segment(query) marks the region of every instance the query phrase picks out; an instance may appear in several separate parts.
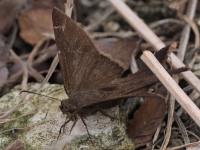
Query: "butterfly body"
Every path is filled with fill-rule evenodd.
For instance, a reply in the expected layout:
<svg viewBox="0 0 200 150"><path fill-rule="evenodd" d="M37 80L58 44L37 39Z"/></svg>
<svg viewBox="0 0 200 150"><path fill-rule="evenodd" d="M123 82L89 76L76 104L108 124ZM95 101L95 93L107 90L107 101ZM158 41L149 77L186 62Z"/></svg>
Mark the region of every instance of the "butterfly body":
<svg viewBox="0 0 200 150"><path fill-rule="evenodd" d="M97 108L96 108L98 105L98 108L105 108L112 107L117 104L112 102L107 102L106 104L102 102L101 104L101 100L106 98L109 94L109 92L103 92L99 90L91 90L89 91L82 91L75 94L68 99L64 100L62 100L60 108L63 113L64 114L68 114L66 115L71 116L69 115L75 113L79 116L83 117L89 115L87 114L92 114L96 112Z"/></svg>
<svg viewBox="0 0 200 150"><path fill-rule="evenodd" d="M155 83L160 82L157 78L148 68L144 63L141 69L134 74L130 75L126 77L122 77L124 70L121 64L113 59L108 55L104 53L99 51L86 33L72 20L61 11L55 8L52 16L56 43L58 51L59 60L65 89L70 99L62 100L60 108L63 114L67 114L70 120L76 120L77 117L83 117L94 112L99 107L103 105L107 107L111 107L111 105L107 104L120 99L138 96L152 96L152 94L147 92L148 91L148 87ZM160 62L165 59L166 54L168 50L167 46L160 51L155 54L156 57Z"/></svg>
<svg viewBox="0 0 200 150"><path fill-rule="evenodd" d="M136 79L138 78L137 82L133 83L134 82L125 81L128 79L124 79L122 78L119 80L113 81L113 87L106 87L98 89L83 91L81 91L74 93L68 99L64 100L62 100L60 108L63 114L67 114L68 117L73 116L74 118L78 116L80 117L84 117L95 112L100 109L108 108L116 106L116 101L126 98L130 97L141 96L157 96L155 95L147 92L147 88L143 87L143 85L149 86L153 84L154 83L158 82L158 78L152 76L154 75L150 72L148 83L144 82L138 83L140 82L142 78L141 77L143 73L137 72L139 73L134 74L131 78ZM130 86L125 84L127 82L130 84L132 83L131 87ZM70 119L73 120L75 119Z"/></svg>

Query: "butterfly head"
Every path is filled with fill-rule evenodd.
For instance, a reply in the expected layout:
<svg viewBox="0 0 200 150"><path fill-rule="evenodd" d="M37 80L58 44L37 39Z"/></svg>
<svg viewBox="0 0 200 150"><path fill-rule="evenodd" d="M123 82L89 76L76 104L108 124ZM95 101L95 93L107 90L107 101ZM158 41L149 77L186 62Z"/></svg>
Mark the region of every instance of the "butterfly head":
<svg viewBox="0 0 200 150"><path fill-rule="evenodd" d="M63 114L67 114L68 117L73 116L75 115L77 111L77 107L73 104L71 103L70 99L65 99L67 100L62 100L61 103L60 107L59 107Z"/></svg>

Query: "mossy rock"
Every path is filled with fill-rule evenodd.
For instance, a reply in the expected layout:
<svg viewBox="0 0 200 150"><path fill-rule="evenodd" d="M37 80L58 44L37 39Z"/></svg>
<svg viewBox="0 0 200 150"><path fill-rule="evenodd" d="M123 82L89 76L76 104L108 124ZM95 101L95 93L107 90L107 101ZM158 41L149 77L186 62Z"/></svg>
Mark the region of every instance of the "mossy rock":
<svg viewBox="0 0 200 150"><path fill-rule="evenodd" d="M26 93L26 99L23 104L19 105L22 100L20 93L20 88L21 87L17 86L11 90L11 92L3 96L0 100L0 108L1 112L6 112L9 110L15 110L14 112L4 118L0 120L0 130L1 134L0 139L0 149L3 149L9 145L13 140L20 139L24 144L26 150L49 149L55 149L59 150L64 149L68 150L89 149L115 149L120 150L127 149L133 149L133 144L128 138L125 131L126 130L125 123L119 120L114 120L114 121L98 112L95 114L87 117L85 120L91 136L87 135L86 129L80 118L77 122L71 133L69 132L73 123L69 122L66 126L63 133L60 136L58 140L57 139L59 132L60 128L66 120L66 116L63 115L59 108L60 100L68 98L62 86L58 85L53 85L47 84L39 93L43 95L49 96L49 97L40 96L40 95ZM108 113L115 114L119 119L120 117L116 115L120 115L118 107L106 110ZM40 84L29 84L29 89L33 90L39 88ZM58 100L54 100L48 97L57 98Z"/></svg>

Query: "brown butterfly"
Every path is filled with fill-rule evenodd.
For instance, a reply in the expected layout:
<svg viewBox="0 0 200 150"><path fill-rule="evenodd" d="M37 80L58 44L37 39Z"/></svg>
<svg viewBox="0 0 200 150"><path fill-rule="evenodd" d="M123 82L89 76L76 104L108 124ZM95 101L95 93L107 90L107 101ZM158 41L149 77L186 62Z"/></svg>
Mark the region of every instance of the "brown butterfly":
<svg viewBox="0 0 200 150"><path fill-rule="evenodd" d="M100 105L114 101L124 98L139 96L146 96L153 95L147 92L149 86L159 81L155 75L149 70L147 66L143 64L142 68L134 74L130 75L126 77L122 77L124 72L123 68L120 63L113 59L108 55L97 49L94 44L84 30L78 26L75 22L61 11L56 8L54 8L52 17L56 43L58 51L60 65L64 83L65 90L70 99L62 100L60 108L63 114L67 114L68 119L63 126L70 121L74 121L74 126L79 116L82 120L85 125L83 117L91 113L96 109L100 107ZM155 54L156 57L160 62L165 59L166 54L168 50L167 46L160 51Z"/></svg>

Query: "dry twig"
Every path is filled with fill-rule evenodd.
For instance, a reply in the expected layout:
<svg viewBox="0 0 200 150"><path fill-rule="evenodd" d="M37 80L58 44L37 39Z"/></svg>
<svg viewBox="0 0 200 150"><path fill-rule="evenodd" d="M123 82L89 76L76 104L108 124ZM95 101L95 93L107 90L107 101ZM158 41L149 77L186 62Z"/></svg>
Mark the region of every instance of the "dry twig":
<svg viewBox="0 0 200 150"><path fill-rule="evenodd" d="M176 150L187 147L192 147L196 146L200 144L200 141L196 142L190 143L183 145L171 148L167 148L167 150Z"/></svg>
<svg viewBox="0 0 200 150"><path fill-rule="evenodd" d="M116 9L124 18L140 35L156 49L158 50L164 47L165 45L149 28L130 8L121 0L108 0ZM190 71L185 72L181 73L186 80L200 93L200 80ZM173 67L178 68L185 66L173 53L171 56Z"/></svg>
<svg viewBox="0 0 200 150"><path fill-rule="evenodd" d="M199 127L200 125L200 111L199 109L190 99L183 91L178 85L171 77L162 66L151 52L148 51L144 51L142 56L141 57L141 58L144 62L152 71L158 78L168 90L176 99L179 103L185 110L190 116L197 124Z"/></svg>
<svg viewBox="0 0 200 150"><path fill-rule="evenodd" d="M169 142L169 140L171 136L171 132L172 124L174 120L173 121L175 102L175 100L172 96L170 99L168 113L168 118L166 130L167 130L166 134L164 138L164 140L162 144L162 149L166 149ZM180 40L179 49L177 55L178 58L182 61L183 61L185 54L187 45L188 45L189 38L190 32L190 27L187 25L186 25L182 33L181 39ZM196 0L191 0L187 9L187 16L191 19L195 18L194 17L195 12L196 8ZM182 126L182 130L181 131L187 134L186 129L186 128ZM179 78L178 80L178 76L176 76L175 80L178 84ZM190 142L187 140L185 140L185 142ZM177 118L176 120L178 120Z"/></svg>

